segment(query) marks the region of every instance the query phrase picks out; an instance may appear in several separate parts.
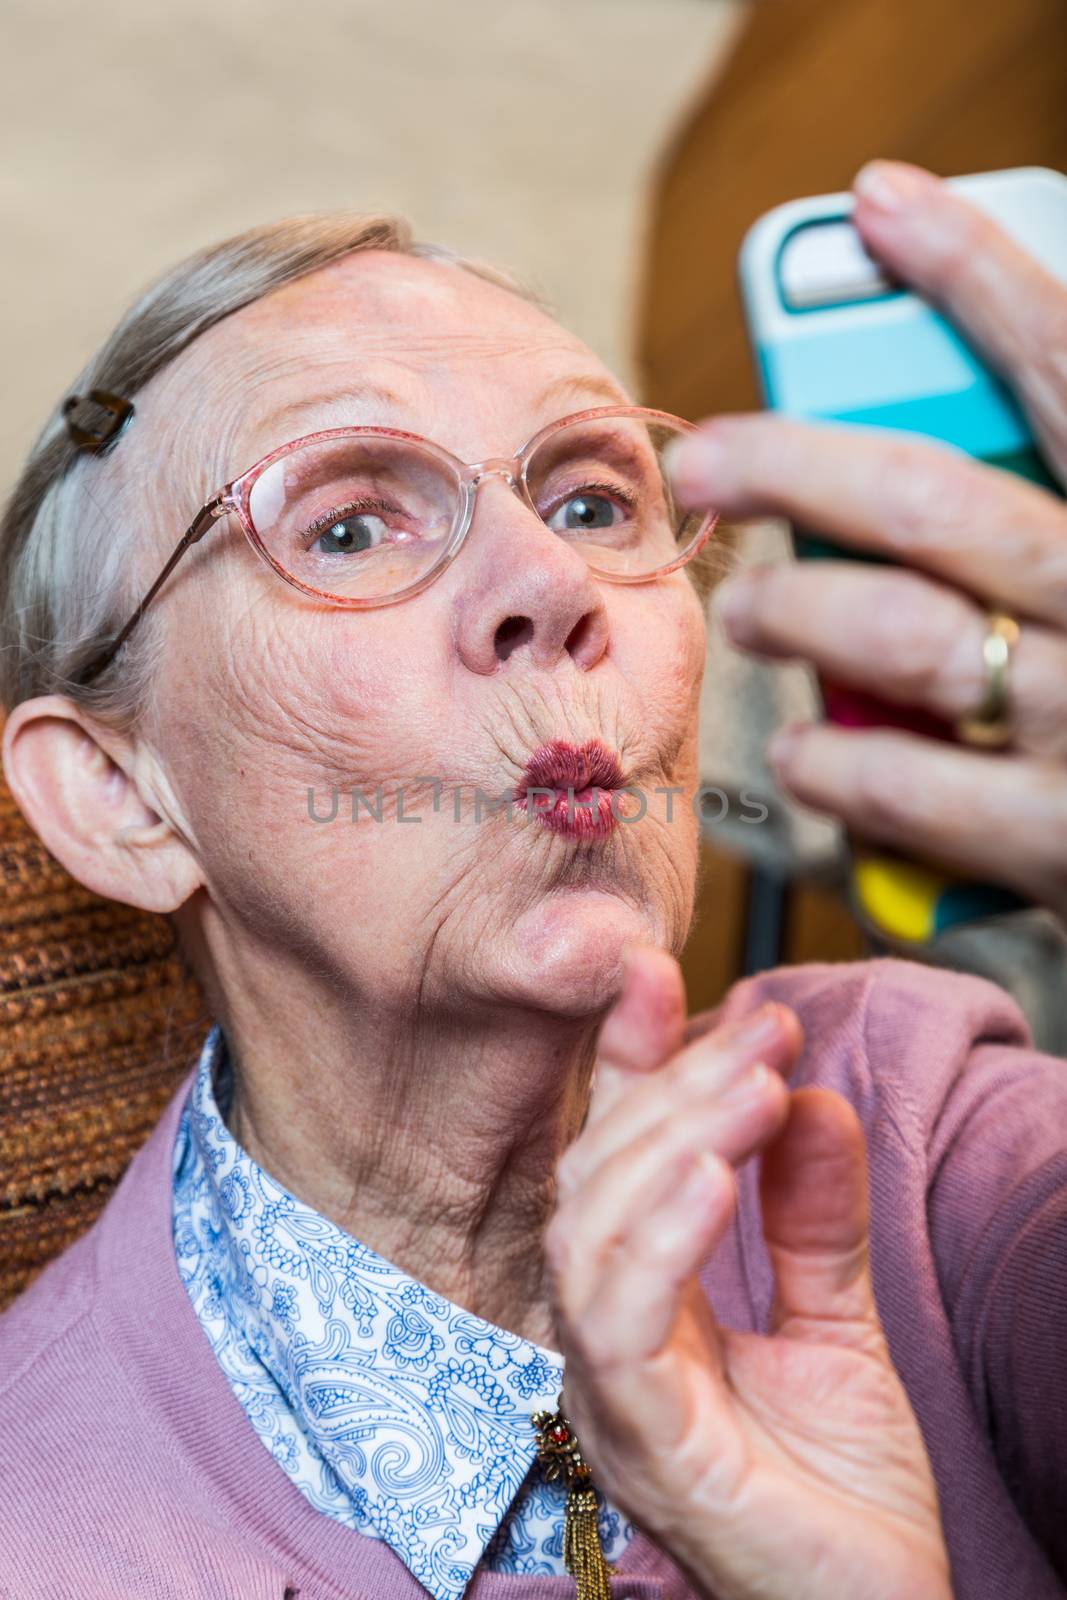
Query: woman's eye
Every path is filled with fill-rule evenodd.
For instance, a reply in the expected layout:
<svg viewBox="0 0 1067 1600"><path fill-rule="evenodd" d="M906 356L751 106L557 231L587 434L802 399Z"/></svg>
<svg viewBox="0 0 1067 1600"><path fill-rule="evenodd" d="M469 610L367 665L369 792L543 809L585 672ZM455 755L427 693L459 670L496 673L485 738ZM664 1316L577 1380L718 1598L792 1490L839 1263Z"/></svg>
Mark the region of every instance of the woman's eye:
<svg viewBox="0 0 1067 1600"><path fill-rule="evenodd" d="M604 495L590 492L583 492L571 496L560 505L548 520L547 526L555 531L574 530L578 531L609 527L615 525L620 508L611 500Z"/></svg>
<svg viewBox="0 0 1067 1600"><path fill-rule="evenodd" d="M388 532L387 524L381 516L364 512L351 513L320 529L317 534L312 534L310 545L318 553L329 555L343 555L357 553L373 548L383 542Z"/></svg>

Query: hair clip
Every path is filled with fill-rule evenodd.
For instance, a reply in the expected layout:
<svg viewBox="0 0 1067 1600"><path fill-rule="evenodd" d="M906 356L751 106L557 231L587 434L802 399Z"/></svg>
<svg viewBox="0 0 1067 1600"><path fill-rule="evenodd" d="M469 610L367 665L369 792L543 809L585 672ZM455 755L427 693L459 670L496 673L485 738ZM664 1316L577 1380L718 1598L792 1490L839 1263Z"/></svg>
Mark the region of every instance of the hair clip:
<svg viewBox="0 0 1067 1600"><path fill-rule="evenodd" d="M103 454L112 448L133 415L134 409L132 402L100 389L91 389L86 396L71 395L63 404L63 415L69 435L78 448L97 454ZM93 432L80 426L72 420L72 412L87 400L110 414L110 418L99 431Z"/></svg>

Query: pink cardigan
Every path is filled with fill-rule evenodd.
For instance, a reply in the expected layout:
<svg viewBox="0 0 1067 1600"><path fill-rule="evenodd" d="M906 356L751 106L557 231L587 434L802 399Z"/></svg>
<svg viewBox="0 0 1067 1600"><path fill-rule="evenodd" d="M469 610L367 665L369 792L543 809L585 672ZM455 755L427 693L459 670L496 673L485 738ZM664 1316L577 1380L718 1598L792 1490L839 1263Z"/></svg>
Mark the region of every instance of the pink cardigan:
<svg viewBox="0 0 1067 1600"><path fill-rule="evenodd" d="M722 1011L733 1017L770 996L798 1010L809 1042L793 1081L835 1087L857 1107L869 1141L875 1286L891 1349L923 1428L939 1487L958 1600L1052 1600L1067 1592L1067 1484L1067 1063L1033 1053L1014 1002L988 983L904 962L786 968L734 987ZM213 1356L177 1274L171 1239L171 1156L189 1073L95 1226L46 1269L0 1321L0 1597L18 1600L424 1600L425 1592L390 1549L317 1512L273 1460L245 1418ZM721 1321L751 1331L765 1326L772 1284L758 1219L755 1162L741 1170L739 1219L701 1274ZM691 1591L674 1564L639 1531L611 1584L618 1600L691 1600ZM571 1579L478 1572L466 1592L471 1600L572 1600Z"/></svg>

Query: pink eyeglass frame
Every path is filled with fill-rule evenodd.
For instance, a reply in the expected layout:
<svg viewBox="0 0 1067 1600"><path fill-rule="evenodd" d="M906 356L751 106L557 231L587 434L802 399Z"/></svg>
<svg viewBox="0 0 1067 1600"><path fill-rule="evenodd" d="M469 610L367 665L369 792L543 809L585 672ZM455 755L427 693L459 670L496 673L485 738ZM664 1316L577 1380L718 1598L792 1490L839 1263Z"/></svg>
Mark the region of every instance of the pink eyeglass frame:
<svg viewBox="0 0 1067 1600"><path fill-rule="evenodd" d="M670 425L681 432L695 432L695 424L663 411L641 407L602 406L574 413L548 424L532 436L512 458L490 458L476 464L463 463L443 447L419 435L401 430L371 426L342 427L314 432L277 447L215 493L203 504L153 583L115 639L97 654L77 676L76 682L83 687L100 674L112 660L184 553L226 515L236 514L254 551L288 584L315 598L340 609L366 610L407 600L436 580L461 550L472 522L478 488L489 476L501 476L545 526L528 490L527 471L530 457L552 434L577 423L607 417L632 417ZM261 474L285 455L323 440L357 436L387 438L414 444L434 456L454 473L461 496L455 521L440 556L430 569L406 588L383 598L345 598L309 586L284 569L266 548L250 517L250 493ZM709 511L695 536L675 560L647 574L618 574L587 564L594 575L616 583L641 583L667 576L692 559L707 541L718 521L718 514Z"/></svg>

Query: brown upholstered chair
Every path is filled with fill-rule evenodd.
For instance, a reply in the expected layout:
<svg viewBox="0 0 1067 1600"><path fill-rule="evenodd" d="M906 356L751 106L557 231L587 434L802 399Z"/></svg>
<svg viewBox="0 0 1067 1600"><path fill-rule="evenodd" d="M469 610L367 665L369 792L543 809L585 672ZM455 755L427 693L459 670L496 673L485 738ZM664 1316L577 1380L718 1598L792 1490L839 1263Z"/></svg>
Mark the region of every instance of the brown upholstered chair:
<svg viewBox="0 0 1067 1600"><path fill-rule="evenodd" d="M88 1228L101 1210L135 1151L143 1143L179 1080L190 1067L211 1022L199 988L183 967L167 920L101 899L75 883L31 832L0 775L0 1310L11 1301L48 1261Z"/></svg>

